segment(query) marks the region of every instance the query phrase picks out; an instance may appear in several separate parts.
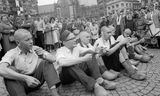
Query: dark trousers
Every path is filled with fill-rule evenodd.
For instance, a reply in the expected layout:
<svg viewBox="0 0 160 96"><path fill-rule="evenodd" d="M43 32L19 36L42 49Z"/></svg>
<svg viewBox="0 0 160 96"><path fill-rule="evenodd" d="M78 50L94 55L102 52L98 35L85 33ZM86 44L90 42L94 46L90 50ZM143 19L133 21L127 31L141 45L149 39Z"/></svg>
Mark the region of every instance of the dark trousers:
<svg viewBox="0 0 160 96"><path fill-rule="evenodd" d="M120 72L123 68L124 70L124 68L121 63L119 59L120 48L119 50L118 48L118 50L114 52L114 53L109 56L105 55L102 56L102 58L106 67L108 70L112 69L118 72Z"/></svg>
<svg viewBox="0 0 160 96"><path fill-rule="evenodd" d="M96 79L99 79L97 78L102 77L100 73L99 67L95 57L93 59L84 63L79 64L72 66L68 67L64 67L62 68L62 72L60 74L61 83L64 84L69 84L75 81L76 80L82 83L82 85L84 85L87 89L89 91L93 91L95 83L96 83Z"/></svg>
<svg viewBox="0 0 160 96"><path fill-rule="evenodd" d="M39 89L42 84L43 86L43 84L45 80L47 84L49 88L50 88L55 85L58 85L60 81L58 77L57 73L53 65L54 64L46 64L49 62L45 61L42 61L34 73L35 74L30 75L33 76L35 78L37 78L41 83L40 85L35 88L32 88L28 87L26 83L22 81L19 81L7 79L6 78L4 79L6 87L7 90L10 95L11 96L27 96L26 94L32 91Z"/></svg>
<svg viewBox="0 0 160 96"><path fill-rule="evenodd" d="M44 36L43 31L38 31L36 32L37 36L37 37L35 41L37 46L44 48Z"/></svg>
<svg viewBox="0 0 160 96"><path fill-rule="evenodd" d="M119 36L122 34L120 25L117 25L116 27L115 36L114 36L116 40L118 37Z"/></svg>

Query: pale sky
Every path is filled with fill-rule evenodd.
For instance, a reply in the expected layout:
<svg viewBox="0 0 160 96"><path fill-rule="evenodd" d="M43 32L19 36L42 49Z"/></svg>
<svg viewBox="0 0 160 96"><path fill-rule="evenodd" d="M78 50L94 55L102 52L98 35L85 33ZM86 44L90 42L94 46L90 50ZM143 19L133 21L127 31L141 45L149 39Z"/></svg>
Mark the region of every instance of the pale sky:
<svg viewBox="0 0 160 96"><path fill-rule="evenodd" d="M93 5L97 4L97 0L79 0L81 5L90 5L88 6ZM57 0L38 0L38 5L42 5L53 4L55 2L57 2Z"/></svg>
<svg viewBox="0 0 160 96"><path fill-rule="evenodd" d="M57 2L57 0L38 0L38 5L42 5L53 4L55 2Z"/></svg>

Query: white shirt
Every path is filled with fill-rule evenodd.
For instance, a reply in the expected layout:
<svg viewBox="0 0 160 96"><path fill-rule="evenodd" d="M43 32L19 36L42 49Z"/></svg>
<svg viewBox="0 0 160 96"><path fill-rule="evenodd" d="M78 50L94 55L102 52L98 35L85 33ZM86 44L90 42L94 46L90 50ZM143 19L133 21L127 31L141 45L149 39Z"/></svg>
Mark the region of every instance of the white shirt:
<svg viewBox="0 0 160 96"><path fill-rule="evenodd" d="M31 52L29 52L26 54L22 53L22 51L18 48L20 47L17 47L13 49L12 49L5 54L0 63L8 63L10 65L15 67L20 73L25 74L32 74L35 70L39 64L41 60L42 59L39 59L37 54L35 53L34 48L37 48L33 46L33 50L32 48Z"/></svg>
<svg viewBox="0 0 160 96"><path fill-rule="evenodd" d="M118 36L118 37L116 41L120 41L124 39L125 37L122 35Z"/></svg>
<svg viewBox="0 0 160 96"><path fill-rule="evenodd" d="M120 15L121 16L117 16L117 25L120 25L120 23L122 16Z"/></svg>
<svg viewBox="0 0 160 96"><path fill-rule="evenodd" d="M107 41L102 39L102 37L96 40L94 45L95 49L97 47L102 47L108 49L110 49L110 46L116 42L116 41L112 35L110 38L110 42L108 39ZM110 43L111 40L111 45Z"/></svg>
<svg viewBox="0 0 160 96"><path fill-rule="evenodd" d="M78 44L77 45L73 50L73 52L71 52L71 50L64 46L65 47L61 47L61 48L57 50L56 55L56 63L55 68L58 69L60 67L64 66L62 63L61 65L59 61L62 59L72 59L70 58L75 59L76 59L80 57L80 54L86 51L87 50L88 50L87 46L86 48L80 46L82 45ZM94 47L90 44L88 44L89 48L92 50L94 50Z"/></svg>
<svg viewBox="0 0 160 96"><path fill-rule="evenodd" d="M70 50L66 47L65 46L60 48L59 48L56 53L56 62L57 62L55 66L56 70L57 69L62 66L64 66L64 65L59 63L60 60L63 59L71 59L71 58L75 59L79 57L79 52L80 54L79 50L76 49L78 48L74 48L72 53L71 50Z"/></svg>
<svg viewBox="0 0 160 96"><path fill-rule="evenodd" d="M45 25L43 21L41 19L40 21L36 21L34 22L37 29L37 31L44 31L45 27Z"/></svg>
<svg viewBox="0 0 160 96"><path fill-rule="evenodd" d="M81 53L89 49L94 51L95 50L94 46L93 46L89 43L86 47L86 45L82 43L82 47L80 43L77 44L77 49L79 49L80 53Z"/></svg>

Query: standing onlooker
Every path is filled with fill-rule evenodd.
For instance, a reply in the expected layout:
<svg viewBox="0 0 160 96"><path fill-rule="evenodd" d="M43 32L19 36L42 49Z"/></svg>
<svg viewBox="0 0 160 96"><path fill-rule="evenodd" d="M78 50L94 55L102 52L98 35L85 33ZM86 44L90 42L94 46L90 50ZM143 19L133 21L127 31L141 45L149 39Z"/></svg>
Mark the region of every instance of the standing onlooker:
<svg viewBox="0 0 160 96"><path fill-rule="evenodd" d="M40 47L44 48L44 28L45 30L44 22L41 18L40 20L40 16L39 18L38 16L36 21L34 21L34 25L36 30L36 35L37 37L35 41L36 45Z"/></svg>
<svg viewBox="0 0 160 96"><path fill-rule="evenodd" d="M154 9L152 13L152 19L155 26L155 33L152 34L155 34L158 33L156 36L160 36L160 32L159 32L160 31L160 11L158 10L158 4L156 3L154 4ZM160 46L160 39L158 39L158 44ZM159 33L158 32L159 32Z"/></svg>
<svg viewBox="0 0 160 96"><path fill-rule="evenodd" d="M109 24L109 20L104 17L102 17L102 21L100 22L99 31L99 35L100 37L101 33L100 29L104 26L108 26Z"/></svg>
<svg viewBox="0 0 160 96"><path fill-rule="evenodd" d="M51 29L52 33L52 38L55 51L59 46L59 36L60 34L59 33L57 21L54 17L51 17L49 22L50 24Z"/></svg>
<svg viewBox="0 0 160 96"><path fill-rule="evenodd" d="M118 36L121 35L124 29L125 21L123 16L123 12L122 11L118 11L117 14L118 15L113 18L113 25L116 29L115 35L115 39L117 39Z"/></svg>
<svg viewBox="0 0 160 96"><path fill-rule="evenodd" d="M44 34L44 39L45 49L50 52L52 48L53 43L52 38L52 34L50 25L49 20L49 18L48 17L44 17L44 23L45 27Z"/></svg>
<svg viewBox="0 0 160 96"><path fill-rule="evenodd" d="M147 30L146 32L146 26L149 22L145 19L143 14L140 12L139 11L138 16L135 20L135 25L136 35L139 39L143 38L146 34Z"/></svg>
<svg viewBox="0 0 160 96"><path fill-rule="evenodd" d="M4 53L5 53L9 50L16 47L16 43L15 43L13 35L14 33L13 27L7 18L7 16L5 15L1 17L0 30L0 31L2 34L2 44Z"/></svg>
<svg viewBox="0 0 160 96"><path fill-rule="evenodd" d="M93 22L92 24L91 37L92 41L92 45L93 45L95 41L99 38L99 34L98 33L99 29L98 24L95 23L97 22Z"/></svg>
<svg viewBox="0 0 160 96"><path fill-rule="evenodd" d="M133 31L135 31L135 23L133 19L132 14L131 12L127 12L126 16L125 17L125 22L124 29L129 28L131 31L133 35Z"/></svg>

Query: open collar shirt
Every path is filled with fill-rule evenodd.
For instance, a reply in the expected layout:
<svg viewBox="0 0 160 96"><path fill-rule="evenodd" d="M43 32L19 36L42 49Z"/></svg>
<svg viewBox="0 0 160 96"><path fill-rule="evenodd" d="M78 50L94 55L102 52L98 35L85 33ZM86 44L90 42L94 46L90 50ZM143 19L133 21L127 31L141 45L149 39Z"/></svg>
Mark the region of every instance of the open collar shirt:
<svg viewBox="0 0 160 96"><path fill-rule="evenodd" d="M17 69L19 73L26 74L32 74L35 70L39 64L41 60L42 59L39 59L37 54L36 54L34 50L34 45L32 49L32 50L26 54L22 52L19 48L20 47L17 47L13 49L12 49L6 53L0 62L0 64L3 63L7 63L11 66L13 66Z"/></svg>

